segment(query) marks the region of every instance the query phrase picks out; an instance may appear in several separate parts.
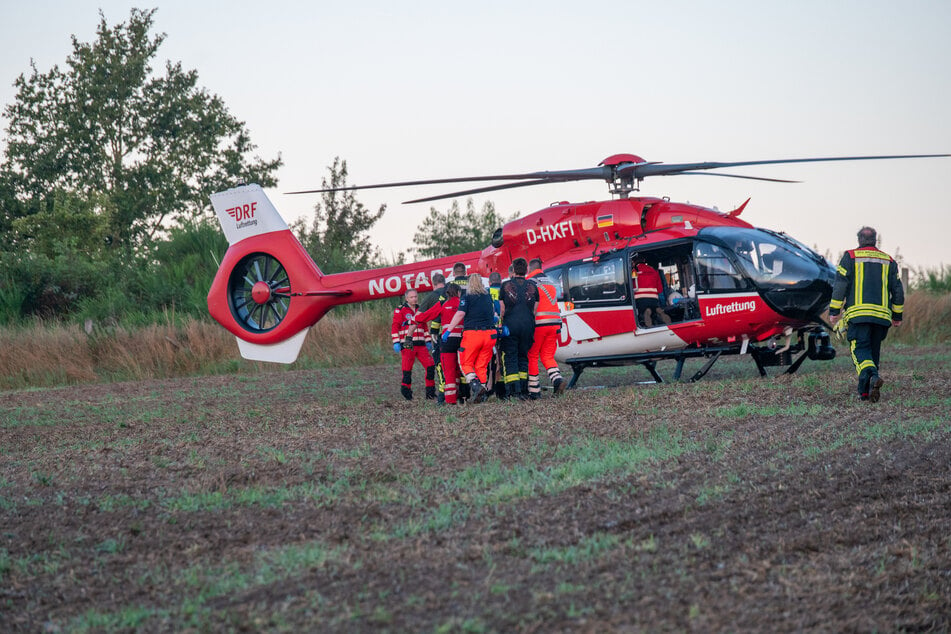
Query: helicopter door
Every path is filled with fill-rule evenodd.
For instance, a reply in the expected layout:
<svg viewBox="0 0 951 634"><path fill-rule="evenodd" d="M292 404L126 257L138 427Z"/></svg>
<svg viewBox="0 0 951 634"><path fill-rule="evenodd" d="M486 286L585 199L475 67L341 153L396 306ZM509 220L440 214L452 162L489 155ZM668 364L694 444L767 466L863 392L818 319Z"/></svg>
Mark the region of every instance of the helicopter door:
<svg viewBox="0 0 951 634"><path fill-rule="evenodd" d="M696 280L691 243L682 242L678 244L670 244L646 250L634 250L630 251L631 286L638 329L660 328L700 318L696 297Z"/></svg>
<svg viewBox="0 0 951 634"><path fill-rule="evenodd" d="M614 256L576 262L567 266L567 303L564 321L571 339L577 341L594 340L613 335L632 332L635 327L626 257Z"/></svg>

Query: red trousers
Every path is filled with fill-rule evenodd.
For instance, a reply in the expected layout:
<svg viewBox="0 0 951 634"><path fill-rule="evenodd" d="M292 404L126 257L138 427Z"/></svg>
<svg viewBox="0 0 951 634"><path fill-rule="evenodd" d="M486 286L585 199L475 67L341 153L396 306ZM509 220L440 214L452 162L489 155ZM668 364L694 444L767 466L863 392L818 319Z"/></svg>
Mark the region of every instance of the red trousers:
<svg viewBox="0 0 951 634"><path fill-rule="evenodd" d="M477 378L483 384L487 383L487 368L493 354L493 347L497 336L496 329L490 330L468 330L464 331L460 348L460 363L462 371L468 378Z"/></svg>
<svg viewBox="0 0 951 634"><path fill-rule="evenodd" d="M460 376L460 372L457 352L445 352L441 354L441 365L445 383L444 390L445 401L448 405L457 403L458 380Z"/></svg>
<svg viewBox="0 0 951 634"><path fill-rule="evenodd" d="M415 345L410 349L405 349L401 350L401 369L403 373L403 378L402 385L407 388L411 387L411 380L413 365L417 359L426 371L425 385L428 387L435 387L434 372L429 369L434 367L434 363L431 355L425 346L419 346Z"/></svg>

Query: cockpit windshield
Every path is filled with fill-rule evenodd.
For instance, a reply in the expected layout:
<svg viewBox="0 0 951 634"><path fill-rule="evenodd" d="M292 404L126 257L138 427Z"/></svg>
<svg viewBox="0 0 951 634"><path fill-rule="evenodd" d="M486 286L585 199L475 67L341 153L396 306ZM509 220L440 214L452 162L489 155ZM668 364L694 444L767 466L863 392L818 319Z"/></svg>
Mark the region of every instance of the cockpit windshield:
<svg viewBox="0 0 951 634"><path fill-rule="evenodd" d="M793 287L808 284L823 276L819 266L823 259L811 250L782 235L757 229L730 227L712 227L701 230L701 236L714 238L734 254L737 263L759 288Z"/></svg>

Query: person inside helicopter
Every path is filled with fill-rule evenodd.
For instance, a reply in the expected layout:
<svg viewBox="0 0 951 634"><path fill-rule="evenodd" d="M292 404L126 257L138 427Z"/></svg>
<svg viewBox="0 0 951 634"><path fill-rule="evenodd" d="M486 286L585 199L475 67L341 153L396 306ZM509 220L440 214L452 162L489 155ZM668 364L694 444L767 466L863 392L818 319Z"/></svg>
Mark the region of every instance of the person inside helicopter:
<svg viewBox="0 0 951 634"><path fill-rule="evenodd" d="M632 260L632 276L634 283L634 300L638 323L641 327L650 328L655 326L655 321L661 321L665 324L671 324L671 319L661 306L661 297L665 290L663 278L656 269L647 263L643 255L635 254Z"/></svg>

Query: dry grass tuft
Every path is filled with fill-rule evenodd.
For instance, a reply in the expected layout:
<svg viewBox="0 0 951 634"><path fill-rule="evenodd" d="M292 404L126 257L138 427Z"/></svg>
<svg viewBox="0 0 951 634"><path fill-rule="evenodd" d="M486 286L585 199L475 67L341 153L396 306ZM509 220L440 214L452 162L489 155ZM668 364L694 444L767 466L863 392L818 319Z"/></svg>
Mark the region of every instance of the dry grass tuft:
<svg viewBox="0 0 951 634"><path fill-rule="evenodd" d="M906 298L902 327L892 329L889 338L905 343L944 343L951 342L951 294L938 294L920 290L910 292Z"/></svg>
<svg viewBox="0 0 951 634"><path fill-rule="evenodd" d="M67 325L37 321L27 327L0 331L0 389L9 389L107 381L152 379L218 373L239 370L244 372L273 371L274 365L241 361L234 337L216 323L208 320L189 319L184 321L168 318L166 322L135 329L95 326L89 335L78 325ZM326 316L310 331L297 364L304 367L327 367L337 365L370 365L382 363L389 348L389 312L374 307Z"/></svg>

